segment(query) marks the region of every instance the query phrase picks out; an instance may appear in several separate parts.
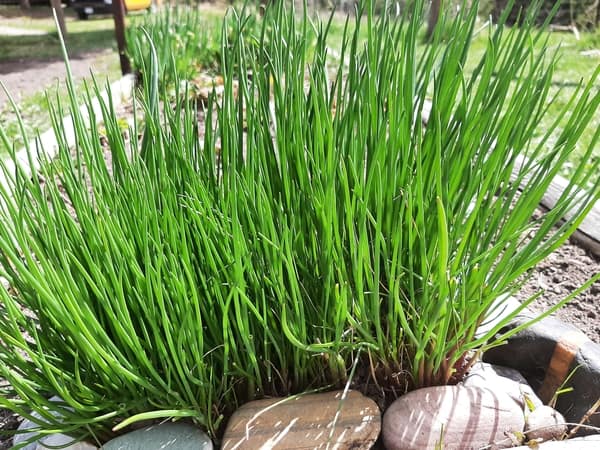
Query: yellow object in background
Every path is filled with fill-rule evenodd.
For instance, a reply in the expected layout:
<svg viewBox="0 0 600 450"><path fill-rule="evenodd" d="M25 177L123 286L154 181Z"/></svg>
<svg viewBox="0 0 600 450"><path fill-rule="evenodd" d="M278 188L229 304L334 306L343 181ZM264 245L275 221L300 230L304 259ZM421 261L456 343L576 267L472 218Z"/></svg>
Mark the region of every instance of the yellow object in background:
<svg viewBox="0 0 600 450"><path fill-rule="evenodd" d="M88 19L90 15L97 14L112 14L112 4L113 0L71 0L69 4L76 12L79 18L83 20ZM124 4L126 11L137 11L150 8L152 4L152 0L124 0Z"/></svg>
<svg viewBox="0 0 600 450"><path fill-rule="evenodd" d="M125 6L127 11L133 11L146 9L150 8L151 4L152 4L152 0L125 0Z"/></svg>

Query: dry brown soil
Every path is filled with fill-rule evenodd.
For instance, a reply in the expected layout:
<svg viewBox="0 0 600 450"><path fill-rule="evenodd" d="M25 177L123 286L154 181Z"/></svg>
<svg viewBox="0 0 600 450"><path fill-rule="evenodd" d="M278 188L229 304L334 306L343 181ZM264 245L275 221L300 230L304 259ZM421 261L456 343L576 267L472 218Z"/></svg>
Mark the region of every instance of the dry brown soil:
<svg viewBox="0 0 600 450"><path fill-rule="evenodd" d="M556 304L596 274L600 273L600 260L591 255L579 246L569 243L561 247L538 265L532 277L522 290L518 297L522 299L540 290L544 291L543 295L529 308L536 312L541 312ZM593 341L600 344L600 280L592 285L589 289L578 296L565 306L554 314L558 318L579 328Z"/></svg>

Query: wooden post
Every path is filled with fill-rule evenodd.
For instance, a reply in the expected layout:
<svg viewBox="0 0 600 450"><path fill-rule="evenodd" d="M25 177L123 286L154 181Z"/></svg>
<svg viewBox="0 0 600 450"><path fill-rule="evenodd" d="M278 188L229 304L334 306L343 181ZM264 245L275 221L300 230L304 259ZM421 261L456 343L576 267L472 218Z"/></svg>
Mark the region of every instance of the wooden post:
<svg viewBox="0 0 600 450"><path fill-rule="evenodd" d="M270 0L260 0L259 3L259 13L261 17L264 16L267 6Z"/></svg>
<svg viewBox="0 0 600 450"><path fill-rule="evenodd" d="M428 18L428 22L426 34L426 39L429 41L433 36L436 27L440 17L442 0L432 0L431 2L429 14Z"/></svg>
<svg viewBox="0 0 600 450"><path fill-rule="evenodd" d="M51 5L55 12L58 25L64 41L68 40L67 39L67 32L65 22L64 12L61 4L61 0L50 0Z"/></svg>
<svg viewBox="0 0 600 450"><path fill-rule="evenodd" d="M113 15L115 27L115 35L119 53L121 69L123 75L131 73L131 67L130 62L126 54L125 24L125 8L123 0L113 0L112 4L113 6Z"/></svg>

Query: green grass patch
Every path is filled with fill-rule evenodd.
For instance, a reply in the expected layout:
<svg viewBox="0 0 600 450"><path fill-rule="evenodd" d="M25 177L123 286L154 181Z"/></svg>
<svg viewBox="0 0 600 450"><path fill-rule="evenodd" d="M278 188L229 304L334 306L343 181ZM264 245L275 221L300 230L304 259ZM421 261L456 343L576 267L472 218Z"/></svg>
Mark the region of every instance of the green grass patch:
<svg viewBox="0 0 600 450"><path fill-rule="evenodd" d="M50 127L49 107L46 95L43 91L24 98L19 104L19 113L22 118L22 123L28 136L34 136L38 130L42 132ZM8 103L0 114L0 124L4 129L9 141L13 143L15 149L22 148L25 143L23 139L17 114ZM1 150L0 155L5 155L6 148Z"/></svg>
<svg viewBox="0 0 600 450"><path fill-rule="evenodd" d="M35 7L36 12L34 16L16 16L6 20L3 24L9 27L43 31L45 34L36 35L0 36L0 62L21 59L62 59L61 49L52 14L49 8ZM116 48L114 33L114 22L112 17L95 18L85 21L78 20L68 13L66 19L67 35L66 39L70 54L74 54L108 48Z"/></svg>
<svg viewBox="0 0 600 450"><path fill-rule="evenodd" d="M132 61L133 66L145 77L145 71L150 69L150 42L153 42L161 62L159 74L162 87L173 87L174 79L191 80L202 72L218 71L218 67L221 56L220 36L223 17L219 13L184 6L175 8L167 7L157 13L137 17L127 30L128 53Z"/></svg>
<svg viewBox="0 0 600 450"><path fill-rule="evenodd" d="M56 32L52 31L44 35L0 36L0 61L5 61L23 59L56 59L60 58L60 43ZM78 31L69 31L68 38L70 51L74 54L108 48L117 48L114 42L114 29L105 29Z"/></svg>

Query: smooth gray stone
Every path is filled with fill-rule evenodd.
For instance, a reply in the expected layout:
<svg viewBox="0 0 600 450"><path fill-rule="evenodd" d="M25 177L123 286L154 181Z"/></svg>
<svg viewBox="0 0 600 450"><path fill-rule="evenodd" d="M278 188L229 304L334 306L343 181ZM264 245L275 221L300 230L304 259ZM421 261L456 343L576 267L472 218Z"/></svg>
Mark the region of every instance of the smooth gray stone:
<svg viewBox="0 0 600 450"><path fill-rule="evenodd" d="M128 433L113 439L102 446L101 450L162 450L166 449L179 450L213 450L213 445L208 435L198 428L190 424L166 422L161 424L154 425Z"/></svg>
<svg viewBox="0 0 600 450"><path fill-rule="evenodd" d="M13 444L16 445L24 442L34 437L37 434L34 432L23 433L15 434L13 438ZM31 429L38 428L36 424L25 418L18 427L18 431L25 431ZM37 446L37 442L33 442L24 447L23 446L23 450L36 450ZM39 415L35 413L32 414L39 417Z"/></svg>
<svg viewBox="0 0 600 450"><path fill-rule="evenodd" d="M63 446L67 450L95 450L99 448L86 442L74 442L73 437L58 433L57 434L43 435L38 440L31 443L22 448L24 450L42 450L50 447ZM25 442L33 437L38 433L32 432L21 434L16 434L13 438L13 445L16 445ZM38 428L36 424L28 420L24 420L21 424L18 429L22 431L34 428ZM72 445L65 446L70 443Z"/></svg>
<svg viewBox="0 0 600 450"><path fill-rule="evenodd" d="M546 373L558 344L571 336L581 336L580 330L555 318L548 317L517 333L508 340L506 345L495 347L484 353L482 361L514 368L524 376L537 394L543 399L540 390L546 377ZM568 373L572 373L571 379L562 387L571 387L572 391L558 395L555 407L564 417L568 423L579 423L600 396L600 345L588 340L584 342L578 342L576 352L568 368ZM531 319L531 317L519 317L505 327L505 331L514 328ZM592 414L586 424L600 428L600 414ZM587 428L581 428L577 436L581 436L598 432Z"/></svg>
<svg viewBox="0 0 600 450"><path fill-rule="evenodd" d="M86 442L74 442L73 438L64 434L56 433L57 434L43 435L37 440L23 447L23 450L43 450L50 447L63 446L67 450L95 450L99 448ZM33 431L29 432L17 434L13 437L13 446L27 441L34 437L37 433ZM39 426L26 418L18 427L18 431L25 431L37 428ZM62 402L62 399L56 396L50 398L51 401ZM33 416L41 419L41 417L38 413L33 412ZM71 443L73 444L66 446Z"/></svg>
<svg viewBox="0 0 600 450"><path fill-rule="evenodd" d="M543 406L542 402L529 385L524 377L516 370L512 368L481 362L477 362L473 366L463 381L463 386L486 388L496 391L502 391L514 400L525 410L526 405L525 396L530 400L536 408Z"/></svg>
<svg viewBox="0 0 600 450"><path fill-rule="evenodd" d="M59 446L63 449L68 450L96 450L99 448L87 442L74 442L73 438L62 434L53 434L44 437L38 441L25 447L26 449L41 450L53 449Z"/></svg>

